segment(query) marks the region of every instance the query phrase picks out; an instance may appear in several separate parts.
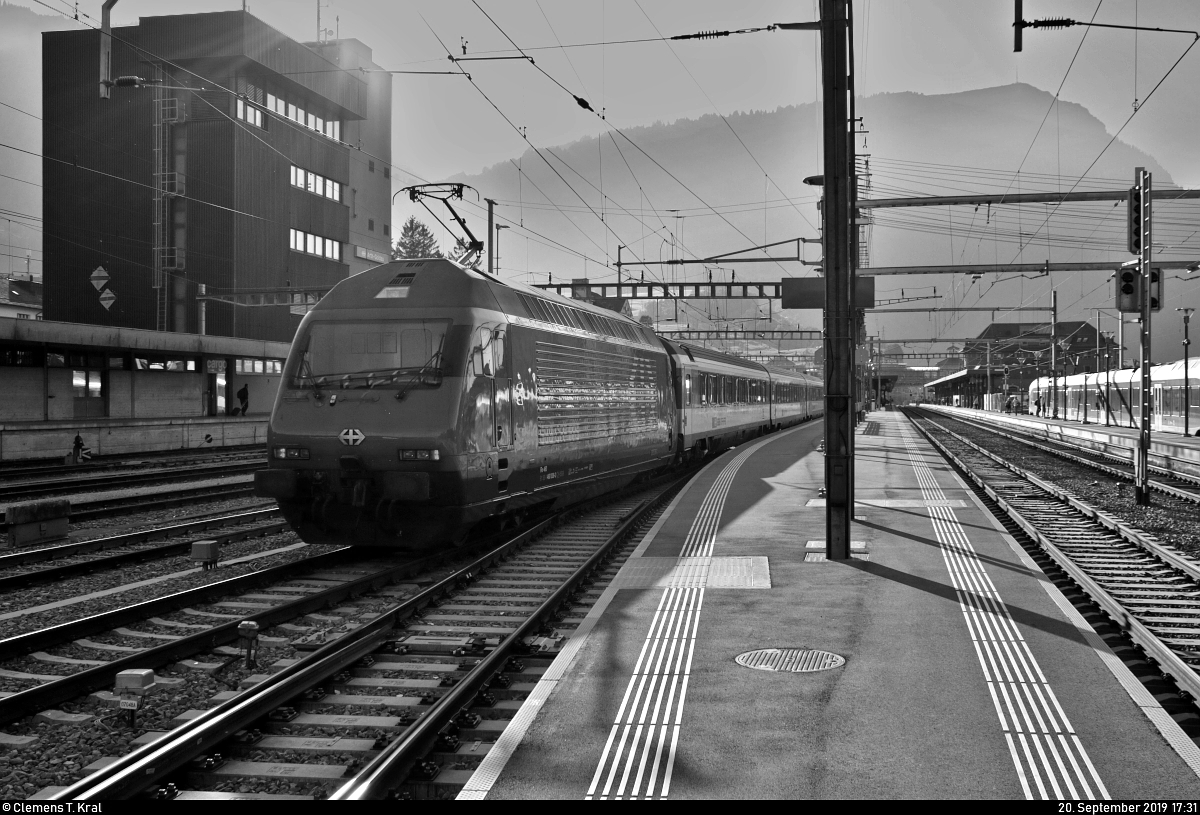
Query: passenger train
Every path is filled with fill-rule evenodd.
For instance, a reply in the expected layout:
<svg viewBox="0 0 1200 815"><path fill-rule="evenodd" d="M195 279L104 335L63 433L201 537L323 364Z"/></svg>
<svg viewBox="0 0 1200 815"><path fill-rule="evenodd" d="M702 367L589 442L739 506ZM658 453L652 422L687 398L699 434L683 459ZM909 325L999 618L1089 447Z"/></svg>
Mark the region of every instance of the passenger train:
<svg viewBox="0 0 1200 815"><path fill-rule="evenodd" d="M1141 404L1141 371L1134 369L1118 369L1105 372L1076 374L1058 378L1058 417L1070 420L1104 423L1107 415L1110 424L1129 427L1140 426ZM1154 431L1183 433L1184 415L1188 413L1188 430L1200 436L1200 360L1192 359L1188 364L1186 398L1185 402L1185 369L1183 360L1151 366L1151 404L1150 413L1151 427ZM1051 381L1048 376L1032 381L1029 388L1030 411L1039 395L1048 416L1051 397Z"/></svg>
<svg viewBox="0 0 1200 815"><path fill-rule="evenodd" d="M659 469L713 454L753 437L799 423L824 411L820 379L776 371L736 357L661 338L647 326L594 305L497 278L444 259L394 261L339 282L302 320L291 348L269 422L269 467L255 474L256 494L276 499L288 521L305 541L423 549L460 542L475 527L505 528L536 514L616 489Z"/></svg>

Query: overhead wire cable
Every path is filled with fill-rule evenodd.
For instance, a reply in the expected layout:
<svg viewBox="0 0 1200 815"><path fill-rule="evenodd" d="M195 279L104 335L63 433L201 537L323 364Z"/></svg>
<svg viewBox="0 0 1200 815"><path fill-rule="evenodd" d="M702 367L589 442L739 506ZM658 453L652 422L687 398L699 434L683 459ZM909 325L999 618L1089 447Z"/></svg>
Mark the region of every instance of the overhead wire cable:
<svg viewBox="0 0 1200 815"><path fill-rule="evenodd" d="M753 240L726 218L710 206L708 202L643 149L626 134L618 128L613 128L621 137L695 198L716 214L739 235L753 246ZM530 57L528 62L553 83L573 98L580 107L606 120L603 116L595 111L587 101L574 93L541 67ZM517 50L522 51L514 41L479 4L476 0L471 0L478 9ZM777 260L776 264L782 272L788 272ZM763 249L764 255L770 256Z"/></svg>
<svg viewBox="0 0 1200 815"><path fill-rule="evenodd" d="M790 197L769 174L746 144L740 135L721 111L675 50L668 39L664 38L664 43L680 65L688 75L735 138L765 177L790 201ZM655 31L661 35L657 26L642 6L639 0L634 0L636 6ZM808 217L793 203L793 208L816 233L817 228ZM764 236L764 243L767 242Z"/></svg>

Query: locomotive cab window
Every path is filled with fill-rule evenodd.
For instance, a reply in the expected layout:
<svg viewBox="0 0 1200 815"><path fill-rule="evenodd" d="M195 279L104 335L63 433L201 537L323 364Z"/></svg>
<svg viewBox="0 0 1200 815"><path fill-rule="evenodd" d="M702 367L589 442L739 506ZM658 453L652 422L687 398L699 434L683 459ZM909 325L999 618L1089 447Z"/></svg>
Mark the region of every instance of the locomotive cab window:
<svg viewBox="0 0 1200 815"><path fill-rule="evenodd" d="M288 373L289 387L297 389L410 389L419 385L435 387L441 383L446 338L450 320L409 320L378 322L313 322L304 336L297 338L296 345L305 350L292 356Z"/></svg>
<svg viewBox="0 0 1200 815"><path fill-rule="evenodd" d="M472 366L475 376L493 377L496 369L494 335L492 329L482 327L477 330L476 339L477 343L472 350Z"/></svg>

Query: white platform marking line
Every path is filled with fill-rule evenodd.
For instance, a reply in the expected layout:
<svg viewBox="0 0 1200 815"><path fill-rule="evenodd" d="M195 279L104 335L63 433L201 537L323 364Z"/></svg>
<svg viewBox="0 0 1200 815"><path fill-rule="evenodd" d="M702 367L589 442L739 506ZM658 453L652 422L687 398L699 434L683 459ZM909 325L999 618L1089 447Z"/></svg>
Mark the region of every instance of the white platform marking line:
<svg viewBox="0 0 1200 815"><path fill-rule="evenodd" d="M618 770L622 770L614 797L619 798L625 794L631 773L635 777L630 796L654 798L666 734L671 730L671 744L662 771L662 791L656 794L664 799L668 794L677 747L698 623L712 555L724 505L738 470L751 454L770 439L765 439L740 452L715 479L687 533L678 562L658 607L668 606L670 611L652 623L629 686L636 689L628 707L623 702L585 799L591 799L607 764L608 774L599 798L606 799L611 792ZM649 749L656 730L659 738L647 785L643 794L640 784ZM648 722L646 716L657 686L660 701L664 687L668 688L667 703L662 709L656 704ZM617 728L623 724L624 728L615 750L609 751ZM641 716L635 724L636 711L641 706ZM668 654L665 664L661 659L664 653Z"/></svg>
<svg viewBox="0 0 1200 815"><path fill-rule="evenodd" d="M1036 673L1044 682L1044 677L1041 677L1040 667L1032 657L1028 650L1027 644L1020 638L1019 632L1012 628L1014 624L1010 617L1006 614L1007 610L1000 606L1000 613L995 615L993 621L996 625L1005 627L1005 639L1013 639L1012 646L1017 649L1015 655L1016 663L1031 677ZM1045 712L1047 718L1051 723L1051 727L1057 730L1057 724L1054 720L1054 712L1060 712L1061 710L1057 705L1056 701L1053 709L1050 705L1046 705L1038 686L1036 684L1033 689L1037 694ZM1056 764L1065 772L1059 756L1053 744L1053 739L1047 731L1046 735L1049 740L1048 742L1054 755ZM1046 730L1042 716L1038 709L1040 706L1030 698L1031 709L1034 711L1034 715L1038 718L1043 730ZM996 599L994 591L990 591L985 593L983 598L988 606L993 607ZM1024 706L1020 701L1019 695L1017 703L1021 704L1023 714L1028 718L1028 713L1024 710ZM1035 742L1035 746L1043 756L1040 744ZM1086 782L1081 778L1081 782L1086 789ZM1029 695L1029 690L1027 687L1025 690L1027 698ZM1010 660L1014 656L1013 652L1009 652ZM1077 766L1074 761L1073 757L1071 757L1072 765ZM995 694L993 693L993 699L995 705L996 703ZM1003 718L1001 714L1002 727L1004 725ZM1014 638L1009 632L1015 632ZM1002 691L1007 699L1007 692ZM1068 784L1073 790L1073 785L1069 784L1068 778ZM956 562L962 562L955 558ZM1027 656L1030 662L1026 662ZM972 604L977 606L977 602ZM1013 692L1016 693L1016 687Z"/></svg>
<svg viewBox="0 0 1200 815"><path fill-rule="evenodd" d="M557 688L557 683L566 673L582 649L591 632L621 587L614 584L606 588L565 646L544 674L508 726L457 797L460 800L484 800L521 743L540 710ZM693 480L676 494L660 517L645 535L631 555L631 559L641 558L655 540L660 530L672 516L676 507L688 496L697 482ZM799 427L781 432L764 441L777 441L805 428ZM614 725L606 741L605 751L610 750L619 727ZM663 727L656 758L660 757L666 731ZM594 779L593 789L599 781Z"/></svg>
<svg viewBox="0 0 1200 815"><path fill-rule="evenodd" d="M1032 800L1033 796L1021 762L1016 749L1011 733L1005 732L1005 738L1008 745L1013 763L1016 768L1022 789L1027 800Z"/></svg>
<svg viewBox="0 0 1200 815"><path fill-rule="evenodd" d="M1075 757L1076 750L1104 799L1108 797L1103 785L1008 608L1000 596L951 507L930 506L931 525L941 545L942 555L982 667L982 671L1026 798L1033 797L1027 779L1031 776L1041 798L1048 797L1047 781L1055 798L1062 798L1064 785L1072 798L1076 798L1081 787L1089 798L1093 790ZM905 426L901 431L921 490L926 499L944 495L923 455L915 445L913 432ZM1015 731L1025 760L1016 749L1011 734ZM1072 769L1068 769L1058 748L1062 744Z"/></svg>

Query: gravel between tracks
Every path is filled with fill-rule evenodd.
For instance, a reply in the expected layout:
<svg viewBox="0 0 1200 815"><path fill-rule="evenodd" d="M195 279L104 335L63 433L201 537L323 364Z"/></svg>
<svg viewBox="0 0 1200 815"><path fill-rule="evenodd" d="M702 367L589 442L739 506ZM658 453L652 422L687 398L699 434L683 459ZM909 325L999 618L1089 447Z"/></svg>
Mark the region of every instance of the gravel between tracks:
<svg viewBox="0 0 1200 815"><path fill-rule="evenodd" d="M224 566L208 571L194 571L177 578L56 608L33 612L1 621L6 636L12 636L92 615L100 612L261 570L281 563L304 559L339 548L331 545L306 545L297 549L242 563ZM138 565L134 567L78 577L43 586L36 586L8 594L0 603L0 613L7 614L19 610L108 589L170 573L192 570L196 567L188 558L182 556ZM301 543L291 531L222 546L222 557L226 560Z"/></svg>

